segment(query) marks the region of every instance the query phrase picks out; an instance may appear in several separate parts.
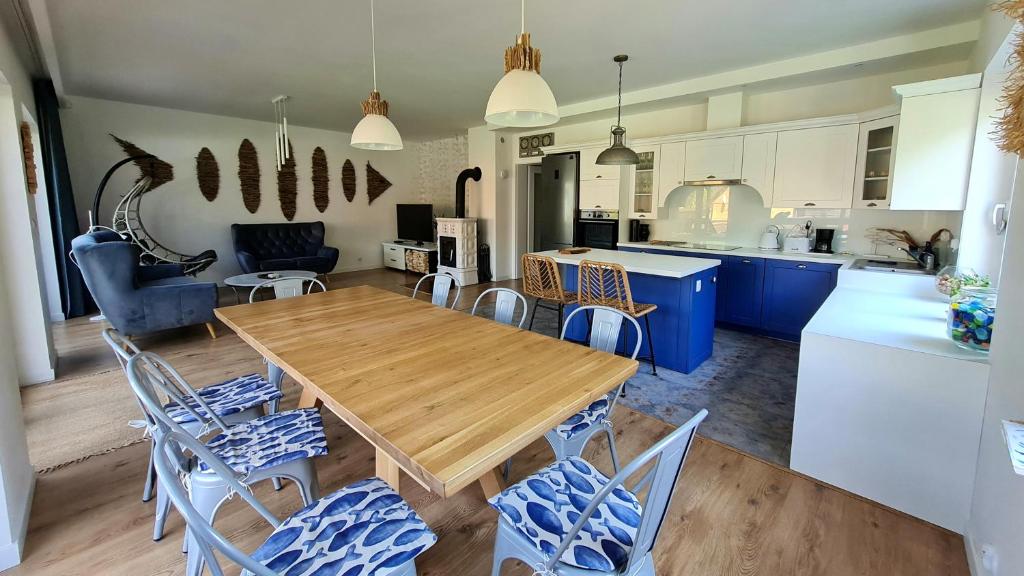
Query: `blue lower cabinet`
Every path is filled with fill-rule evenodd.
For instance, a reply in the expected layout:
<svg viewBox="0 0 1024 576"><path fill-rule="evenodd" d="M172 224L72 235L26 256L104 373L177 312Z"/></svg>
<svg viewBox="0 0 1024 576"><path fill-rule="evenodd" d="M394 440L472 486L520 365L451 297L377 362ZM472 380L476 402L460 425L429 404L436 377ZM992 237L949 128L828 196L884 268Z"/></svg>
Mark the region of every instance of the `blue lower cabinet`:
<svg viewBox="0 0 1024 576"><path fill-rule="evenodd" d="M727 256L719 276L719 299L718 320L735 325L756 328L761 326L765 262L763 258Z"/></svg>
<svg viewBox="0 0 1024 576"><path fill-rule="evenodd" d="M767 260L765 267L761 324L761 329L774 334L794 339L799 339L801 331L836 286L839 266L834 264L824 264L778 260Z"/></svg>

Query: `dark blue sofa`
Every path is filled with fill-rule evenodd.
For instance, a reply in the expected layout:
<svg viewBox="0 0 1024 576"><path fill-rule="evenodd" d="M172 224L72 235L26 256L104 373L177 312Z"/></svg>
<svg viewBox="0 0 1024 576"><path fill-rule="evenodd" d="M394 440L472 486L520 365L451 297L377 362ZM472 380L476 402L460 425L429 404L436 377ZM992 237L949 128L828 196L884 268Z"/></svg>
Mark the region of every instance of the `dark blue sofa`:
<svg viewBox="0 0 1024 576"><path fill-rule="evenodd" d="M139 249L113 231L101 230L75 237L72 242L72 251L87 286L101 311L113 327L123 334L129 336L184 326L212 322L218 299L216 283L199 282L185 275L183 266L174 264L139 265Z"/></svg>
<svg viewBox="0 0 1024 576"><path fill-rule="evenodd" d="M317 221L300 223L244 224L233 224L231 230L234 247L239 264L245 273L284 270L301 270L324 274L331 273L339 260L339 249L324 246L325 234L324 222Z"/></svg>

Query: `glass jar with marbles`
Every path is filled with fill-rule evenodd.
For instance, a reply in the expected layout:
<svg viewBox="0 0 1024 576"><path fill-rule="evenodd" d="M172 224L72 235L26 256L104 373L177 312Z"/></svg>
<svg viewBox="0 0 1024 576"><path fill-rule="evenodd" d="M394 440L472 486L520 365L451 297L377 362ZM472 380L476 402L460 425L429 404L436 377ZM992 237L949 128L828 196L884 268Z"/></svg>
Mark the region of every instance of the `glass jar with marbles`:
<svg viewBox="0 0 1024 576"><path fill-rule="evenodd" d="M995 323L997 294L996 289L985 287L971 287L963 286L951 299L947 325L950 338L960 347L988 353Z"/></svg>

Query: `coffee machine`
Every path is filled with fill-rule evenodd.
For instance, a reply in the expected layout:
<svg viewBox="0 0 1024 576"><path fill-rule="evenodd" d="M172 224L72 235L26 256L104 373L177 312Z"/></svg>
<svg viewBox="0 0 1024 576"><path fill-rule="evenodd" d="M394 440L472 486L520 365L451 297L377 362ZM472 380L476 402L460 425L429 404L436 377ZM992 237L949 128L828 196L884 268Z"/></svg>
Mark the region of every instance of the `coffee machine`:
<svg viewBox="0 0 1024 576"><path fill-rule="evenodd" d="M834 237L835 229L827 228L819 228L815 230L815 238L812 252L829 254L833 253L832 244Z"/></svg>
<svg viewBox="0 0 1024 576"><path fill-rule="evenodd" d="M630 220L629 235L629 242L647 242L650 237L650 227L649 223L638 220Z"/></svg>

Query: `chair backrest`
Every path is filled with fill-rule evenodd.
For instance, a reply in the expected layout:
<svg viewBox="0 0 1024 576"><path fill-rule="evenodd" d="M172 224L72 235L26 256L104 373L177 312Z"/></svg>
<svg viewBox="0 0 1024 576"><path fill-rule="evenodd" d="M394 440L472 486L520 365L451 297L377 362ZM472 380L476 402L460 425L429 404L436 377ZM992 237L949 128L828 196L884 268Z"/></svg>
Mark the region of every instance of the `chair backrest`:
<svg viewBox="0 0 1024 576"><path fill-rule="evenodd" d="M177 426L165 408L166 402L161 400L161 395L187 412L198 422L202 424L202 429L208 430L214 427L224 430L228 428L226 424L186 380L162 357L150 352L138 352L128 360L126 370L129 382L144 411L155 426L153 435L158 436Z"/></svg>
<svg viewBox="0 0 1024 576"><path fill-rule="evenodd" d="M80 270L84 281L91 295L101 310L115 326L126 326L132 315L138 313L138 306L133 306L133 293L136 288L136 276L139 265L139 249L115 232L107 230L97 230L72 239L71 255Z"/></svg>
<svg viewBox="0 0 1024 576"><path fill-rule="evenodd" d="M530 297L559 301L564 301L565 296L557 263L553 258L536 254L524 253L521 261L523 293Z"/></svg>
<svg viewBox="0 0 1024 576"><path fill-rule="evenodd" d="M126 378L127 378L127 365L130 359L142 351L130 340L119 332L111 328L102 331L102 337L113 351L118 362ZM155 422L142 402L136 395L136 399L142 412L148 427L151 433L155 428Z"/></svg>
<svg viewBox="0 0 1024 576"><path fill-rule="evenodd" d="M627 272L620 264L583 260L578 264L578 302L582 305L593 305L606 306L623 310L632 315L637 313L633 302Z"/></svg>
<svg viewBox="0 0 1024 576"><path fill-rule="evenodd" d="M432 304L442 307L448 307L447 303L451 287L454 285L457 291L455 297L450 306L454 310L461 296L461 286L455 278L448 274L436 273L431 273L423 276L415 285L412 297L415 298L419 290L421 284L429 278L433 278L433 284L431 298Z"/></svg>
<svg viewBox="0 0 1024 576"><path fill-rule="evenodd" d="M672 496L699 425L708 415L707 410L703 409L688 421L652 446L622 469L602 488L592 497L591 501L566 535L555 553L550 555L545 564L547 570L552 571L555 565L601 503L616 489L625 485L626 480L653 460L653 465L638 482L628 489L637 494L644 488L648 488L634 541L625 566L620 568L620 574L634 573L639 564L645 561L646 555L653 549L671 501Z"/></svg>
<svg viewBox="0 0 1024 576"><path fill-rule="evenodd" d="M565 320L560 339L564 340L570 324L577 315L584 314L590 317L591 327L588 343L590 347L614 354L617 347L622 323L624 319L632 324L636 338L631 358L635 359L639 352L642 341L642 331L636 319L619 309L606 306L587 305L575 308Z"/></svg>
<svg viewBox="0 0 1024 576"><path fill-rule="evenodd" d="M319 279L294 276L290 276L270 279L254 287L250 293L249 299L249 303L254 303L256 295L260 289L270 286L274 287L275 299L289 298L303 295L303 282L310 282L309 287L305 290L305 294L311 294L314 286L319 286L321 291L326 292L326 287Z"/></svg>
<svg viewBox="0 0 1024 576"><path fill-rule="evenodd" d="M193 454L226 483L230 489L236 493L274 527L280 526L280 521L253 496L245 485L240 482L232 470L198 440L175 424L157 442L154 458L154 463L161 486L175 507L184 518L213 576L223 576L223 572L213 551L214 547L232 561L257 576L276 576L277 573L264 566L236 547L214 528L210 521L204 518L193 506L179 476L176 466L170 455L176 448L186 449Z"/></svg>
<svg viewBox="0 0 1024 576"><path fill-rule="evenodd" d="M232 224L231 229L234 250L247 252L259 259L290 258L302 256L315 256L325 241L325 227L322 221L313 222L266 223L258 224Z"/></svg>
<svg viewBox="0 0 1024 576"><path fill-rule="evenodd" d="M495 299L494 320L501 323L511 325L515 325L521 328L525 322L527 313L528 305L526 299L520 294L512 289L504 288L490 288L481 293L475 301L470 314L475 316L478 307L482 299L489 293L495 293ZM515 323L515 310L519 301L523 302L522 312L520 317L518 323Z"/></svg>

